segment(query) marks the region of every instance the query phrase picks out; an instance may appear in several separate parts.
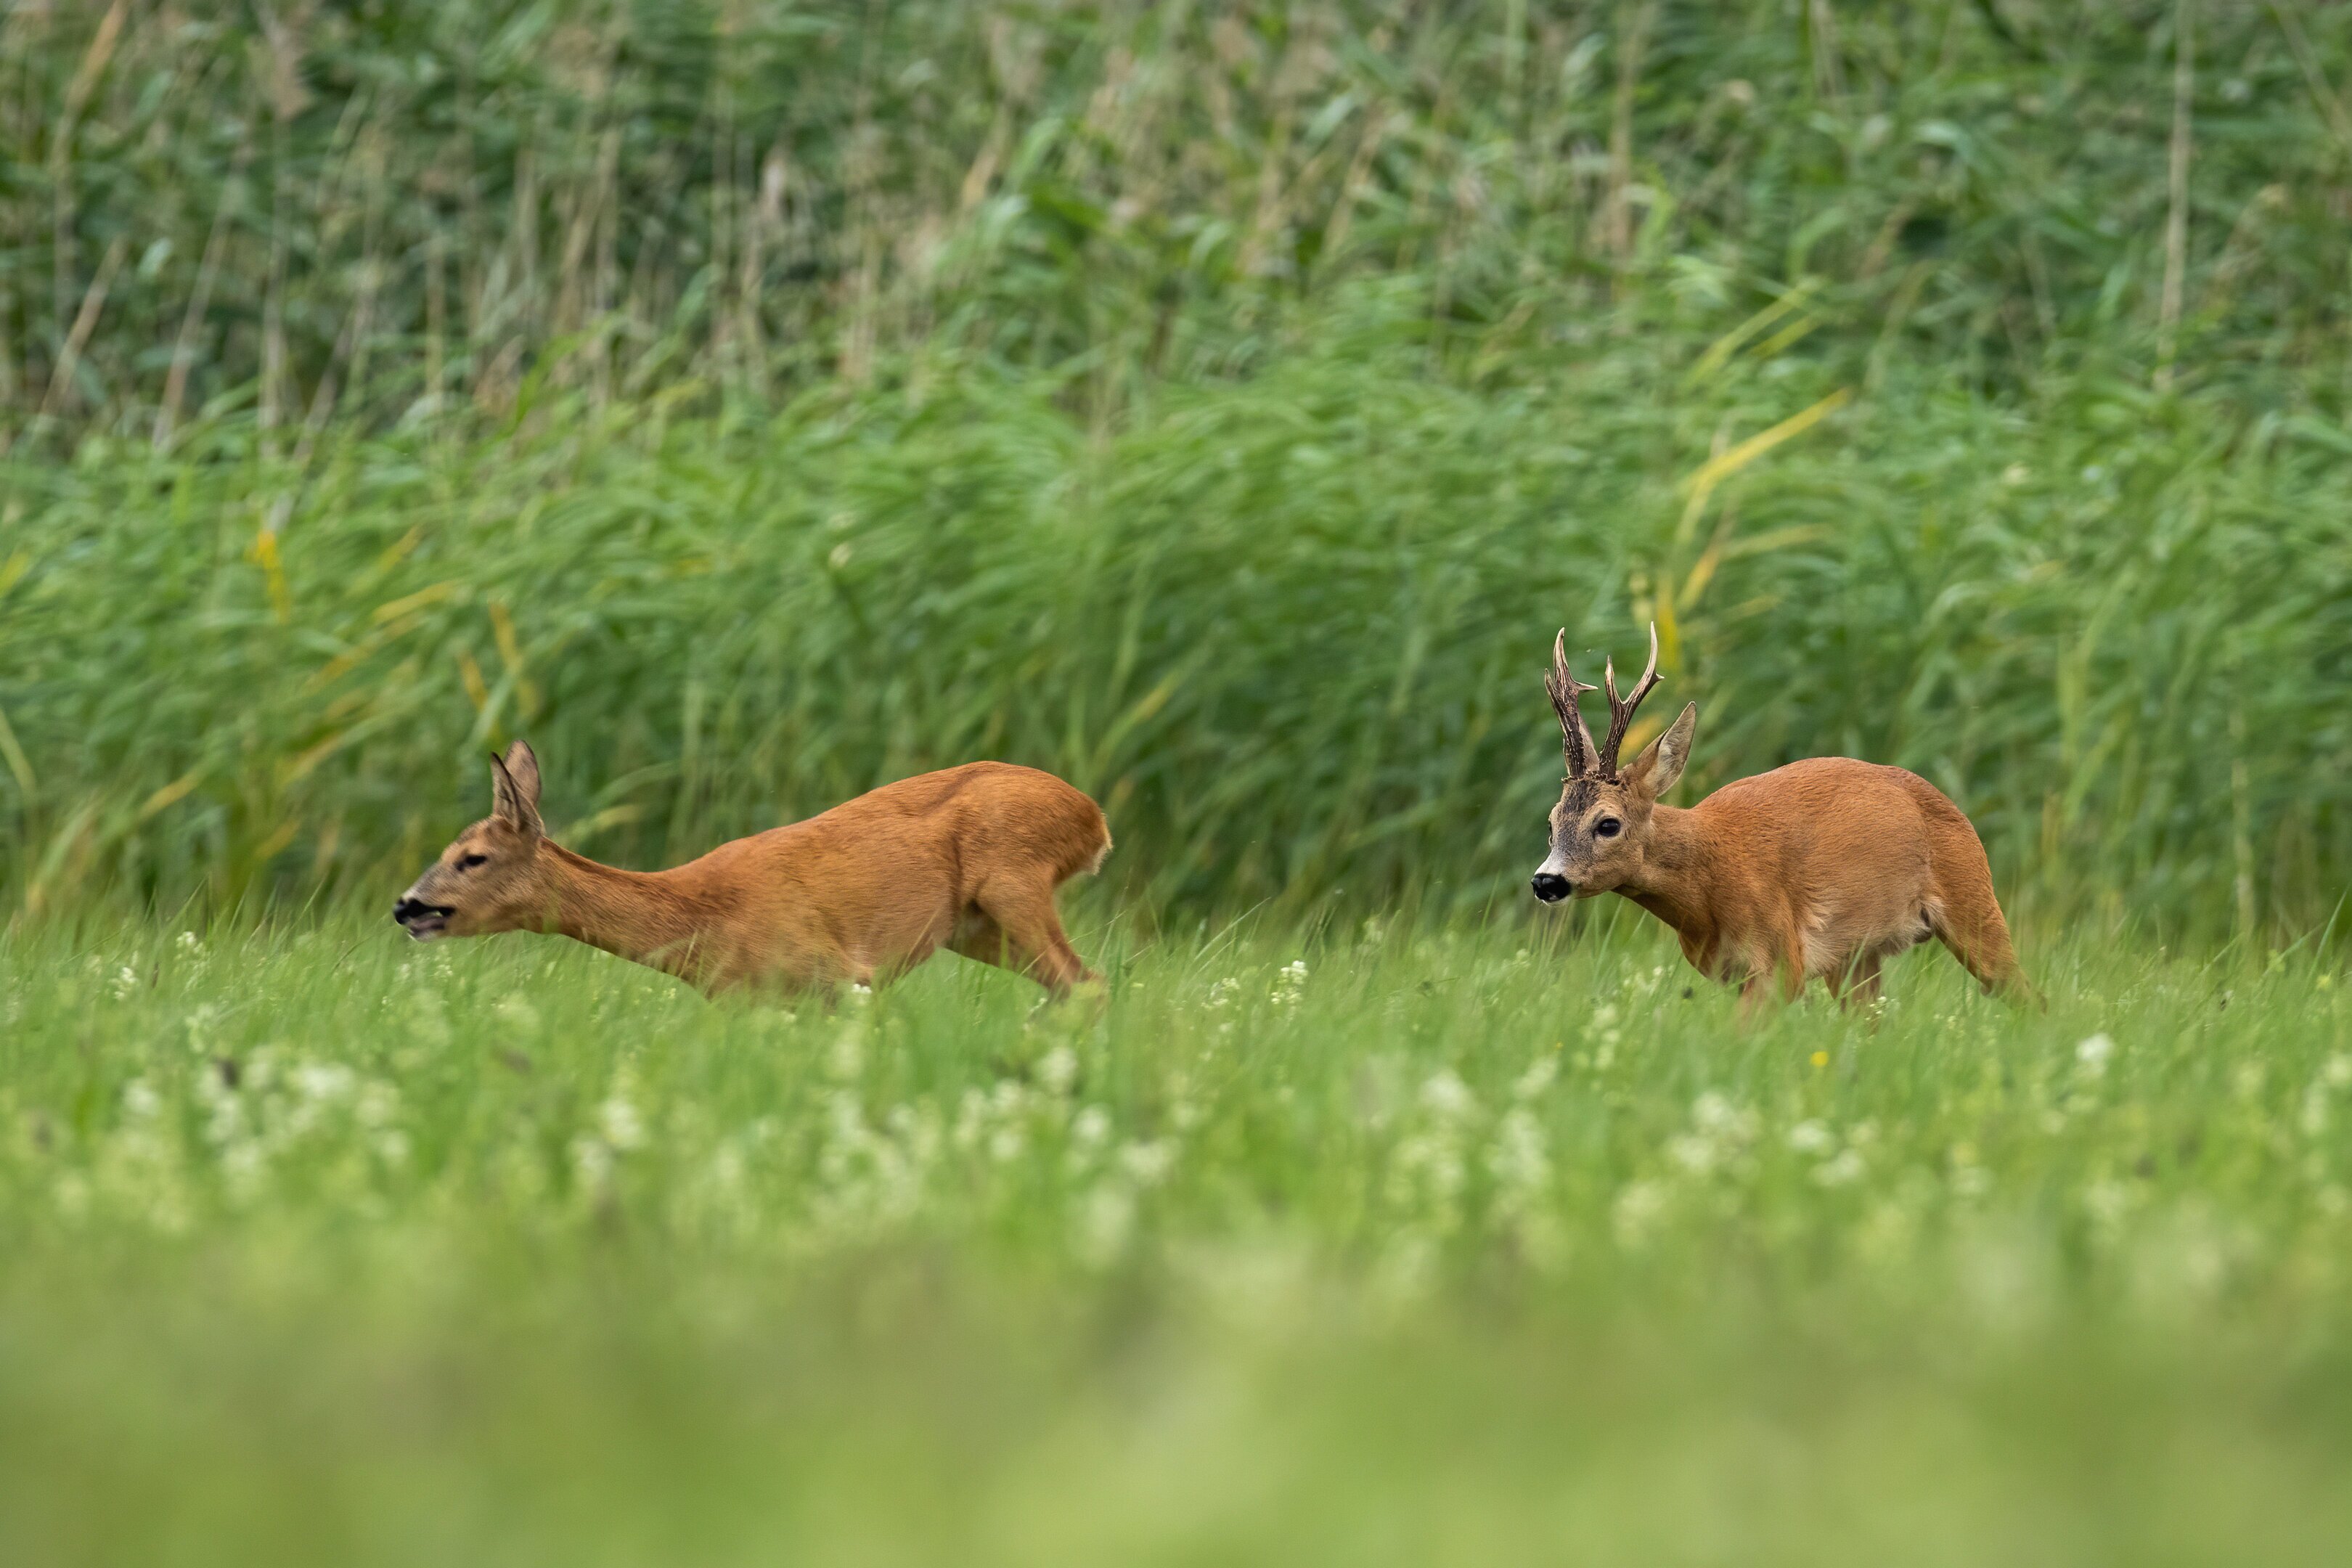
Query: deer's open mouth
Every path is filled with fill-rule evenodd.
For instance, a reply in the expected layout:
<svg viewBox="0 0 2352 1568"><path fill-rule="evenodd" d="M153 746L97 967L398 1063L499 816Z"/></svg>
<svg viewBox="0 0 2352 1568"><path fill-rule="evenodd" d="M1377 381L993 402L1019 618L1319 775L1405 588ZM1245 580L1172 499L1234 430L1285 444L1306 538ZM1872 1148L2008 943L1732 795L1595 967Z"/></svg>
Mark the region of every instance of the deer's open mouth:
<svg viewBox="0 0 2352 1568"><path fill-rule="evenodd" d="M455 910L448 907L426 905L418 900L404 898L395 904L394 919L414 940L427 941L447 934L448 921Z"/></svg>

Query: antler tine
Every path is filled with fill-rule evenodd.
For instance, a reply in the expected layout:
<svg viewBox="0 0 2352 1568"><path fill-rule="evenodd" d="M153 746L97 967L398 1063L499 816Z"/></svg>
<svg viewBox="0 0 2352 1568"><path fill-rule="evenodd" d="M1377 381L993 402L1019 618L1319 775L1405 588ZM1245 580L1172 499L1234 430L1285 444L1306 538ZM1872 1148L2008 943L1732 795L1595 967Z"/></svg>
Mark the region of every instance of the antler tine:
<svg viewBox="0 0 2352 1568"><path fill-rule="evenodd" d="M1646 668L1628 698L1620 701L1614 683L1612 660L1604 665L1604 682L1612 713L1611 725L1606 743L1600 754L1600 770L1604 776L1616 776L1620 746L1637 709L1657 683L1658 642L1655 623L1650 623L1650 652Z"/></svg>
<svg viewBox="0 0 2352 1568"><path fill-rule="evenodd" d="M1599 689L1577 681L1568 668L1564 652L1564 627L1556 637L1552 668L1546 674L1546 687L1562 730L1564 753L1570 778L1589 776L1598 763L1599 752L1579 710L1578 698Z"/></svg>

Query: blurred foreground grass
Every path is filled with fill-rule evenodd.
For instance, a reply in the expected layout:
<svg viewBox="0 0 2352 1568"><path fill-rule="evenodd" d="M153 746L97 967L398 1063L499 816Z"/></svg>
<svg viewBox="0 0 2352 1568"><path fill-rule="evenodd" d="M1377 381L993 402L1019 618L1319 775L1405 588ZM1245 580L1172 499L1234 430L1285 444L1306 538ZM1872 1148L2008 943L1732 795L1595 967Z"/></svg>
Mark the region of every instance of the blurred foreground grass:
<svg viewBox="0 0 2352 1568"><path fill-rule="evenodd" d="M642 972L538 938L415 949L370 922L309 929L32 928L0 940L0 1552L18 1562L1222 1561L1471 1562L1559 1553L1624 1563L2319 1561L2351 1542L2352 1013L2327 971L2032 943L2046 1017L1977 998L1939 952L1905 962L1877 1028L1816 1003L1746 1033L1646 926L1612 921L1570 948L1559 927L1165 942L1079 924L1115 977L1103 1016L1036 1014L1019 983L947 960L840 1014L709 1005Z"/></svg>

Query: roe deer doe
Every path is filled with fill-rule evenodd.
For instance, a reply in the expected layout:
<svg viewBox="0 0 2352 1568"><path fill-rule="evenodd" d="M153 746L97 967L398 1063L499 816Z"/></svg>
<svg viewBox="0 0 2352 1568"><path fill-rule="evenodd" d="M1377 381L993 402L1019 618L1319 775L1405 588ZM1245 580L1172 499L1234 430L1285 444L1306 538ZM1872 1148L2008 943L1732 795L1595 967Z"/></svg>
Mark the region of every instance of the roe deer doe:
<svg viewBox="0 0 2352 1568"><path fill-rule="evenodd" d="M1811 758L1725 785L1688 810L1657 804L1685 771L1697 717L1695 702L1621 771L1617 756L1635 710L1657 682L1657 637L1652 625L1649 665L1627 699L1618 699L1612 663L1603 670L1612 721L1605 743L1596 747L1577 706L1580 695L1600 689L1575 680L1565 660L1563 629L1545 683L1561 727L1569 776L1550 817L1551 852L1530 880L1534 896L1546 902L1617 891L1674 928L1687 962L1714 980L1744 983L1743 1010L1762 1003L1776 973L1790 999L1815 975L1849 1004L1876 998L1883 959L1936 936L1987 990L2035 999L2018 965L1981 843L1966 816L1935 786L1906 770L1844 758Z"/></svg>
<svg viewBox="0 0 2352 1568"><path fill-rule="evenodd" d="M941 947L1029 975L1057 995L1095 978L1068 943L1055 910L1055 889L1074 874L1097 871L1112 847L1103 815L1091 798L1055 776L1025 767L983 761L895 782L801 822L726 843L685 866L649 874L604 867L547 838L540 815L541 774L532 749L519 740L493 766L494 813L466 829L397 901L393 917L417 940L523 930L556 932L688 981L710 994L750 984L824 989L845 982L870 984L919 964Z"/></svg>

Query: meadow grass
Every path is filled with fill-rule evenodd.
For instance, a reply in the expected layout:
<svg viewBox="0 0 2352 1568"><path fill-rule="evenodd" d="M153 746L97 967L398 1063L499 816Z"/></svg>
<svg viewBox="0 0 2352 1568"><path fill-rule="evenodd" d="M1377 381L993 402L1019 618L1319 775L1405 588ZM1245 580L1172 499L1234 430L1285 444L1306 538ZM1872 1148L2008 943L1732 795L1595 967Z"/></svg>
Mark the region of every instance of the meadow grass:
<svg viewBox="0 0 2352 1568"><path fill-rule="evenodd" d="M2046 1016L1982 999L1940 951L1904 960L1875 1019L1809 1002L1739 1028L1730 994L1695 981L1655 928L1593 908L1565 921L1409 929L1336 918L1305 942L1277 926L1143 939L1120 921L1073 922L1112 981L1103 1010L1039 1008L1024 983L949 958L840 1009L706 1003L663 978L548 938L413 946L378 921L34 925L0 938L0 1543L14 1561L1492 1561L1498 1553L1652 1563L2313 1561L2350 1540L2352 1010L2332 972L2299 957L2180 958L2125 943L2030 940Z"/></svg>
<svg viewBox="0 0 2352 1568"><path fill-rule="evenodd" d="M2211 1563L2342 1558L2352 1469L2352 1034L2340 988L2352 757L2352 362L2344 328L2352 9L2301 5L1286 5L1181 6L417 1L363 7L10 6L0 19L0 1543L8 1562L1084 1562ZM1104 801L1121 847L1073 929L1113 979L1099 1016L950 959L842 1010L706 1004L657 977L546 940L413 948L373 913L482 798L480 751L522 734L540 745L557 836L622 864L665 864L909 773L986 754L1052 768ZM1939 952L1904 961L1874 1019L1810 1003L1748 1027L1630 910L1525 910L1559 753L1536 678L1555 626L1588 658L1633 656L1657 620L1671 705L1703 704L1689 794L1799 756L1843 752L1914 768L1971 814L2050 1013L1981 1000Z"/></svg>

